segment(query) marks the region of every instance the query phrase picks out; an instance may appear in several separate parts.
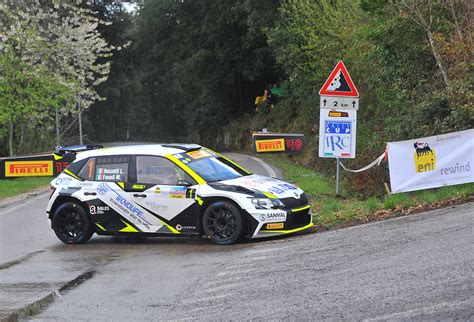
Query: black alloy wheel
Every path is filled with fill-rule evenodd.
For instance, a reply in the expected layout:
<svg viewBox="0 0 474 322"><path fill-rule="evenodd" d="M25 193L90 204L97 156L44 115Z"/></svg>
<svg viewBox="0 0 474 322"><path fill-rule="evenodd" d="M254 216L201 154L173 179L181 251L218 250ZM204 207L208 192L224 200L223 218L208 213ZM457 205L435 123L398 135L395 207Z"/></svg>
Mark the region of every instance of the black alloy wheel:
<svg viewBox="0 0 474 322"><path fill-rule="evenodd" d="M242 216L238 208L234 205L228 202L217 201L211 204L204 213L203 218L203 228L206 235L210 238L213 243L221 245L229 245L234 243L241 237L243 228L242 220Z"/></svg>
<svg viewBox="0 0 474 322"><path fill-rule="evenodd" d="M55 211L52 217L52 226L55 233L62 242L69 244L80 244L89 240L92 236L94 232L87 214L84 209L80 205L73 202L67 202L58 207Z"/></svg>

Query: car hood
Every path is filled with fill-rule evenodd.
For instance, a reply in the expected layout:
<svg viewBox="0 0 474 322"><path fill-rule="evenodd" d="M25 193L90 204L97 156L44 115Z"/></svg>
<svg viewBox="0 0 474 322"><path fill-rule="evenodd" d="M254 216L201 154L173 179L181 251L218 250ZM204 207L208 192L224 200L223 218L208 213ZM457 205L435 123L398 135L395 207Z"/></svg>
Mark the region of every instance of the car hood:
<svg viewBox="0 0 474 322"><path fill-rule="evenodd" d="M263 176L255 174L251 175L245 176L234 179L222 181L220 183L225 185L234 186L240 186L247 189L258 192L263 193L268 193L275 196L280 199L289 197L299 199L304 192L303 190L298 187L294 185L278 179Z"/></svg>

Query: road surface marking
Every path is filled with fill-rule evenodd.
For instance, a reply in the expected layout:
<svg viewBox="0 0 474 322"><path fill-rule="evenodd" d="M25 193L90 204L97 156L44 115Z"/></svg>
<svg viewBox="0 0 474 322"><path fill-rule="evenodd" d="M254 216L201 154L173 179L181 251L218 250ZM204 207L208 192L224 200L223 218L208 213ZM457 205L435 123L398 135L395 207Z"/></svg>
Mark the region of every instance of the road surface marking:
<svg viewBox="0 0 474 322"><path fill-rule="evenodd" d="M0 211L0 215L6 214L7 213L12 212L32 202L43 198L47 196L47 193L43 193L45 194L41 194L33 198L29 198L25 201L26 200L21 200L17 202L21 203L17 205L12 207L7 206L4 211Z"/></svg>

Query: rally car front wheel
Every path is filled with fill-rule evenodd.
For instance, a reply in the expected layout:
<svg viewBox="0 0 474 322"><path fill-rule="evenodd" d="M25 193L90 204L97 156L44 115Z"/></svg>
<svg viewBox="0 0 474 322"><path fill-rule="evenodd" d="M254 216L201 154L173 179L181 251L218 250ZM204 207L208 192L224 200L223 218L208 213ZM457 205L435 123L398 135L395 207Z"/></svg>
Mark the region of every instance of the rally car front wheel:
<svg viewBox="0 0 474 322"><path fill-rule="evenodd" d="M243 228L243 221L241 213L237 207L229 202L218 201L209 205L205 211L203 217L203 228L206 235L210 238L213 243L221 245L229 245L234 243L239 239L242 234Z"/></svg>
<svg viewBox="0 0 474 322"><path fill-rule="evenodd" d="M91 226L91 223L86 212L79 204L72 202L67 202L58 207L53 214L52 219L52 226L55 233L62 242L69 244L80 244L89 240L93 236L94 231Z"/></svg>

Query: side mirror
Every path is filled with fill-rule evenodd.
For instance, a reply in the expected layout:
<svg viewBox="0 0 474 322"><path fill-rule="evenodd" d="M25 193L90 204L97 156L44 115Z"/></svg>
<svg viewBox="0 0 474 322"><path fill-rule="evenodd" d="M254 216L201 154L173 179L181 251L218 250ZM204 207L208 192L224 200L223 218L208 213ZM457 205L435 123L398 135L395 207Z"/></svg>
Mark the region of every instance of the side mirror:
<svg viewBox="0 0 474 322"><path fill-rule="evenodd" d="M177 185L180 186L184 186L189 187L187 186L192 186L192 184L186 180L178 180Z"/></svg>

